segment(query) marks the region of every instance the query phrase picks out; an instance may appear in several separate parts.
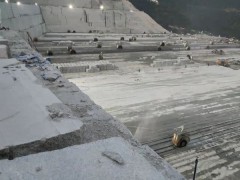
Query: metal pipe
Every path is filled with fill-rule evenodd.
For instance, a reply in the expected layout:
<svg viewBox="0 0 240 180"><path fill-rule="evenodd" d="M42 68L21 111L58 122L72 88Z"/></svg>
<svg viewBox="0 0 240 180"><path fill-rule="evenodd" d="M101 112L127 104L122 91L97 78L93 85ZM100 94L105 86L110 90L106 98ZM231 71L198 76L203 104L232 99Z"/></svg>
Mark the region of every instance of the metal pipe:
<svg viewBox="0 0 240 180"><path fill-rule="evenodd" d="M198 156L195 161L195 165L194 172L193 180L195 180L197 168L198 162Z"/></svg>

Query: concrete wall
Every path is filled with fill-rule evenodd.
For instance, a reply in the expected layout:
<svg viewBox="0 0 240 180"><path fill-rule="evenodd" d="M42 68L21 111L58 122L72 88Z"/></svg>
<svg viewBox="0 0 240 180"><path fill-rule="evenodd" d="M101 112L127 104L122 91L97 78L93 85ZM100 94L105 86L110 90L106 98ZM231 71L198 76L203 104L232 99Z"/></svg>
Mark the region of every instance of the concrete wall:
<svg viewBox="0 0 240 180"><path fill-rule="evenodd" d="M9 3L9 4L2 2L0 2L1 11L2 23L3 26L8 27L13 30L19 31L19 32L26 40L27 34L26 36L26 32L29 32L32 37L36 37L41 36L44 32L45 34L45 25L42 17L41 12L39 7L34 5L26 5L22 4L21 6L18 6L14 3Z"/></svg>

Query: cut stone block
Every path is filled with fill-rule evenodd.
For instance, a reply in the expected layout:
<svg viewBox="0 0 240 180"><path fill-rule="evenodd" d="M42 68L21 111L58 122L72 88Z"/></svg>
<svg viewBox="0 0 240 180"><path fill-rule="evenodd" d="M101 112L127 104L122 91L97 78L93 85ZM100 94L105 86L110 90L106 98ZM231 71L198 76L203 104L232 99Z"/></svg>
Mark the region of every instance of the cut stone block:
<svg viewBox="0 0 240 180"><path fill-rule="evenodd" d="M7 59L8 57L8 50L6 45L0 45L0 60L2 58L3 59Z"/></svg>
<svg viewBox="0 0 240 180"><path fill-rule="evenodd" d="M101 70L99 68L95 66L92 66L88 69L87 70L88 73L92 73L99 72Z"/></svg>
<svg viewBox="0 0 240 180"><path fill-rule="evenodd" d="M163 171L159 171L153 166L133 147L126 141L121 138L113 138L97 141L92 143L69 147L61 150L58 150L36 154L18 158L11 161L7 160L2 160L0 164L0 180L15 179L24 180L42 179L60 180L58 179L80 180L78 179L87 180L115 180L113 179L129 180L133 179L144 180L148 179L155 180L163 180L167 179ZM108 151L108 156L104 155ZM180 175L178 179L182 179Z"/></svg>
<svg viewBox="0 0 240 180"><path fill-rule="evenodd" d="M37 80L30 70L27 69L24 64L19 65L17 60L14 59L0 60L0 93L0 131L1 136L0 141L0 150L11 146L15 146L43 139L47 139L75 131L80 129L82 123L79 119L67 118L62 118L56 121L51 119L47 107L53 104L61 104L62 102L48 89L37 83Z"/></svg>
<svg viewBox="0 0 240 180"><path fill-rule="evenodd" d="M72 63L60 63L54 64L55 66L59 68L62 73L70 73L87 72L92 73L102 71L113 70L117 69L117 65L116 67L115 65L110 63L109 61L104 60L102 61L87 61Z"/></svg>
<svg viewBox="0 0 240 180"><path fill-rule="evenodd" d="M2 39L0 36L0 45L4 45L8 46L8 40L6 39Z"/></svg>

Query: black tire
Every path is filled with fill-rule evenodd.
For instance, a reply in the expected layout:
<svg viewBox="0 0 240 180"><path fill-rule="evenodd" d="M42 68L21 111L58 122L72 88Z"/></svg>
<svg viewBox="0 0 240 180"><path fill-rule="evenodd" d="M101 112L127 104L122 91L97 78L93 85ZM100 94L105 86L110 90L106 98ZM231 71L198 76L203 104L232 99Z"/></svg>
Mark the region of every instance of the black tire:
<svg viewBox="0 0 240 180"><path fill-rule="evenodd" d="M117 49L123 49L123 47L124 46L121 45L117 46Z"/></svg>
<svg viewBox="0 0 240 180"><path fill-rule="evenodd" d="M73 49L71 49L70 52L70 54L76 54L76 51Z"/></svg>
<svg viewBox="0 0 240 180"><path fill-rule="evenodd" d="M187 141L186 140L182 140L180 143L180 147L185 147L187 145Z"/></svg>
<svg viewBox="0 0 240 180"><path fill-rule="evenodd" d="M38 38L36 37L34 37L33 40L34 42L38 42Z"/></svg>
<svg viewBox="0 0 240 180"><path fill-rule="evenodd" d="M158 51L161 51L162 50L161 47L158 47Z"/></svg>
<svg viewBox="0 0 240 180"><path fill-rule="evenodd" d="M47 51L47 55L49 56L53 56L53 52L51 51Z"/></svg>

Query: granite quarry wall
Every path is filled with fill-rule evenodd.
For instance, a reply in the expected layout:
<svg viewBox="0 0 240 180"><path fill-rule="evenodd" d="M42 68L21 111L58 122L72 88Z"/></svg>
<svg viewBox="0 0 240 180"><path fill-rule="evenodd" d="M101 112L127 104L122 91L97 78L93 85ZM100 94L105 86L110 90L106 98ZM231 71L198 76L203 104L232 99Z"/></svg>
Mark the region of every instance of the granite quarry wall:
<svg viewBox="0 0 240 180"><path fill-rule="evenodd" d="M95 9L99 9L100 4L105 6L104 7L107 9L115 9L126 10L132 8L135 10L134 6L130 3L128 4L124 3L129 1L125 0L70 0L72 1L66 0L37 0L33 1L35 2L37 3L41 6L53 6L68 7L69 4L75 5L73 6L77 8ZM31 4L34 2L32 1L30 0L21 0L22 3L27 4ZM13 0L10 2L15 2L18 0Z"/></svg>
<svg viewBox="0 0 240 180"><path fill-rule="evenodd" d="M1 18L2 26L7 27L11 28L10 29L18 31L24 39L27 39L27 33L25 32L29 32L32 37L38 37L45 33L46 27L45 29L45 24L42 17L40 9L38 6L32 5L21 4L20 6L14 3L8 3L0 2L1 14Z"/></svg>
<svg viewBox="0 0 240 180"><path fill-rule="evenodd" d="M141 33L145 32L152 33L157 33L165 31L161 26L156 23L148 16L144 13L137 10L133 11L123 5L121 7L118 3L114 8L116 9L112 9L111 5L106 7L110 7L103 10L92 8L78 8L70 9L67 7L43 6L41 7L46 24L48 32L67 32L67 30L75 31L80 32L88 32L90 31L116 33Z"/></svg>
<svg viewBox="0 0 240 180"><path fill-rule="evenodd" d="M13 30L21 30L28 29L30 25L36 26L40 24L44 24L41 15L42 11L42 16L46 25L46 32L66 32L69 30L79 32L87 32L91 31L96 32L121 33L156 33L165 32L166 30L158 24L149 16L143 12L136 9L131 3L126 0L82 0L80 1L74 0L70 2L66 0L36 0L41 9L37 6L33 5L23 5L24 4L33 4L33 2L28 0L21 0L22 4L20 7L15 4L10 5L10 4L3 3L1 4L8 8L12 6L13 10L4 8L5 9L3 13L7 15L7 17L4 17L4 23L7 27L11 25ZM23 23L23 27L19 25L13 25L15 20L19 22L23 21L28 23ZM32 15L31 19L25 20L27 15ZM43 30L35 35L36 36L41 33L45 32L45 25ZM73 10L68 7L70 3L73 5ZM13 17L21 17L21 19L14 20L16 19ZM100 5L104 6L103 10L100 9ZM15 16L15 10L16 13L21 12ZM10 2L16 2L15 0ZM27 14L25 10L25 9L27 9ZM23 14L22 9L24 9Z"/></svg>

